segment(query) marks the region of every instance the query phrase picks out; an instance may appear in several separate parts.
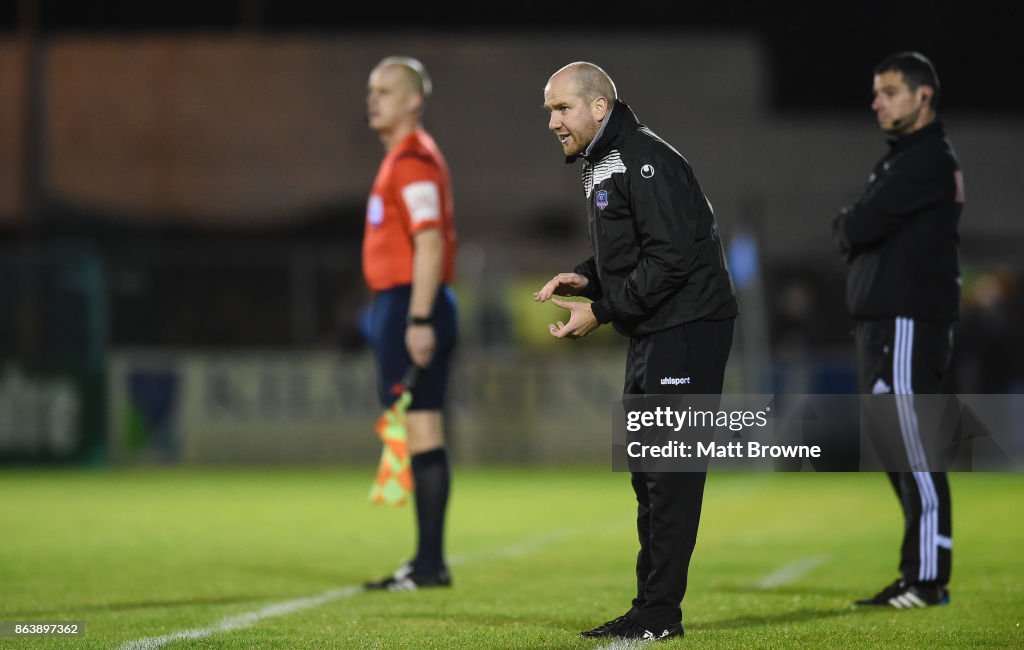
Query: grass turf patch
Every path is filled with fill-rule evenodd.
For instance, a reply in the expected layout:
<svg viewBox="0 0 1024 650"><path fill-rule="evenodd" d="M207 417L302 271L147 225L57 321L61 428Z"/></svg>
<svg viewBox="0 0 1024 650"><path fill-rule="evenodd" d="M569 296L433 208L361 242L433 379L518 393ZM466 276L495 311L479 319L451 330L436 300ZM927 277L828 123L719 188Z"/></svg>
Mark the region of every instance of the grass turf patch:
<svg viewBox="0 0 1024 650"><path fill-rule="evenodd" d="M198 629L209 635L172 642L165 647L236 648L377 647L386 648L591 648L601 645L576 639L576 632L623 613L633 594L635 553L634 502L627 475L596 469L455 468L447 545L456 587L415 593L362 593L345 588L392 571L412 552L412 511L367 504L372 468L251 469L9 470L0 475L0 621L84 621L87 635L74 639L1 637L0 647L111 648L132 640ZM702 643L713 647L1024 646L1024 527L1014 505L1024 499L1024 476L959 473L951 477L955 547L951 606L918 611L853 609L852 599L873 593L895 577L902 523L897 502L882 474L720 474L710 476L684 611L686 638L663 646ZM292 612L267 609L291 603Z"/></svg>

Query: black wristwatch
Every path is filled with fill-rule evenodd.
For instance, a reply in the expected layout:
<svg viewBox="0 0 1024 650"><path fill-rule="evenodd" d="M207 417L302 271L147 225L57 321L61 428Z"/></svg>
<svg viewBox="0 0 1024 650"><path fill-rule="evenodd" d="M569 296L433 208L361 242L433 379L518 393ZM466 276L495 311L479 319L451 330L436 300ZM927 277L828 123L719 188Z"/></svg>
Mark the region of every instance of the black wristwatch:
<svg viewBox="0 0 1024 650"><path fill-rule="evenodd" d="M428 317L409 315L407 319L407 325L432 325L432 318Z"/></svg>

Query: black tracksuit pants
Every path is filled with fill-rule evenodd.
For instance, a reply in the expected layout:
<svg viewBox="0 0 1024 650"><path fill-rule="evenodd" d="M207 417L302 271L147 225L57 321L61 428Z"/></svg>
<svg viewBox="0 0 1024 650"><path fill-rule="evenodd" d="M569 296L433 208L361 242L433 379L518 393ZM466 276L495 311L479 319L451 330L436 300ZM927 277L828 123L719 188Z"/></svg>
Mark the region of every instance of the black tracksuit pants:
<svg viewBox="0 0 1024 650"><path fill-rule="evenodd" d="M640 546L636 564L637 590L629 616L649 630L659 630L682 621L681 604L686 589L688 566L696 540L706 477L706 472L632 472L631 480L638 504L637 524ZM725 368L732 342L734 318L722 320L694 321L646 336L630 338L624 392L628 395L653 394L722 394ZM689 378L689 382L663 385L660 380L667 378Z"/></svg>
<svg viewBox="0 0 1024 650"><path fill-rule="evenodd" d="M911 398L901 400L899 396L939 393L950 363L952 348L952 324L897 317L892 319L858 321L855 334L858 358L858 379L860 392L866 394L896 394L897 422L891 427L892 433L898 431L911 465L922 447L920 429L922 422ZM951 503L947 474L943 472L889 472L889 478L902 506L905 522L899 570L907 582L947 584L950 578L952 559Z"/></svg>

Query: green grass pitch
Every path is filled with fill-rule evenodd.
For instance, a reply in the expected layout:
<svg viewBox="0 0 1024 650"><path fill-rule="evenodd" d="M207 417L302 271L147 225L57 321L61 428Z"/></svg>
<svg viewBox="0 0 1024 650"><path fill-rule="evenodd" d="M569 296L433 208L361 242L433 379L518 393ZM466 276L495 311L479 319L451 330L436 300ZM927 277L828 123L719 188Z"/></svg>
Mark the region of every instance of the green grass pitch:
<svg viewBox="0 0 1024 650"><path fill-rule="evenodd" d="M370 506L366 501L373 468L50 470L7 469L0 472L0 621L81 621L87 626L84 638L0 637L1 648L106 648L135 647L206 648L596 648L608 645L577 639L576 632L624 612L632 594L635 551L634 506L627 476L596 468L549 469L455 468L447 546L453 562L454 589L365 594L349 587L391 571L412 551L412 510ZM911 611L853 609L851 599L872 593L895 577L900 526L899 507L883 475L864 474L716 474L709 479L700 534L684 608L685 638L658 647L773 648L800 647L1024 647L1024 475L953 474L955 559L950 606Z"/></svg>

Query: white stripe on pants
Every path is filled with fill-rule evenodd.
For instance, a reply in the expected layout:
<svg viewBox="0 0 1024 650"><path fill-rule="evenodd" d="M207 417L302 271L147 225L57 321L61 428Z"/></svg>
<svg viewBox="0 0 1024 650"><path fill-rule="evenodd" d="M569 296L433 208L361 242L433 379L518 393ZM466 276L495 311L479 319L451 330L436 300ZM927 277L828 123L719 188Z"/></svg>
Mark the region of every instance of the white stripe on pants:
<svg viewBox="0 0 1024 650"><path fill-rule="evenodd" d="M919 526L919 580L924 581L937 579L937 560L939 542L938 535L938 499L920 437L918 420L913 401L912 372L914 323L913 319L896 317L895 322L895 340L893 352L893 381L896 405L901 431L911 468L919 468L913 474L921 500L921 512Z"/></svg>

